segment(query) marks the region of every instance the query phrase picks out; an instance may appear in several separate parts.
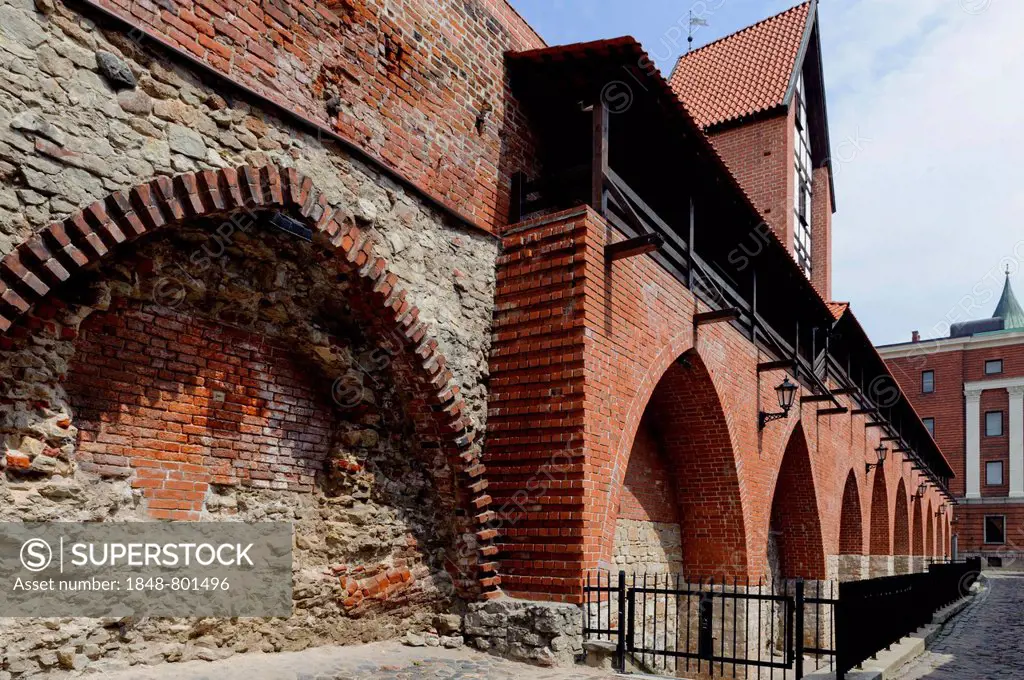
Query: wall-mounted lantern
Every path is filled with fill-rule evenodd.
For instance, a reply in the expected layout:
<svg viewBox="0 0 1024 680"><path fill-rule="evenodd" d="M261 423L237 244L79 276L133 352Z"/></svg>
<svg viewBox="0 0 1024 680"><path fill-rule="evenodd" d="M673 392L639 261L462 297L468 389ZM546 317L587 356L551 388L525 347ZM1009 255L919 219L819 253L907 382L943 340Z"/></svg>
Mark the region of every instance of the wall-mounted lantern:
<svg viewBox="0 0 1024 680"><path fill-rule="evenodd" d="M877 458L877 463L866 463L866 473L870 473L873 468L879 468L883 466L887 456L888 450L884 444L880 444L875 450Z"/></svg>
<svg viewBox="0 0 1024 680"><path fill-rule="evenodd" d="M778 399L778 403L781 411L772 413L763 411L759 411L759 429L764 429L767 423L776 420L787 417L794 402L797 389L797 385L791 382L787 375L783 383L779 384L775 389Z"/></svg>
<svg viewBox="0 0 1024 680"><path fill-rule="evenodd" d="M946 504L941 504L943 505L940 505L936 513L936 517L941 517L945 515L946 508Z"/></svg>
<svg viewBox="0 0 1024 680"><path fill-rule="evenodd" d="M919 485L917 494L911 496L911 499L922 500L928 488L928 484L925 482L921 482Z"/></svg>

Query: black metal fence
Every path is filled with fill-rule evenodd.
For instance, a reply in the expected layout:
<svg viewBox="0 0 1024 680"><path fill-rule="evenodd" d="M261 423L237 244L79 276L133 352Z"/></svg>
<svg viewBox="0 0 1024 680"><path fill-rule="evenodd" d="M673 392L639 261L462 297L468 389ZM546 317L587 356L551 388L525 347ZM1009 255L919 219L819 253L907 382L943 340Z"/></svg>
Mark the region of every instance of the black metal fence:
<svg viewBox="0 0 1024 680"><path fill-rule="evenodd" d="M836 621L838 645L837 678L843 678L844 674L921 627L931 622L934 613L966 595L981 570L980 559L972 559L965 562L934 563L923 573L847 582L840 585Z"/></svg>
<svg viewBox="0 0 1024 680"><path fill-rule="evenodd" d="M835 667L834 630L835 583L791 581L749 583L738 579L702 579L690 584L675 574L636 574L593 572L585 584L584 636L588 639L616 643L616 668L624 672L631 668L648 673L705 677L785 678L802 677L809 660L810 670Z"/></svg>
<svg viewBox="0 0 1024 680"><path fill-rule="evenodd" d="M584 639L606 641L615 644L617 670L676 676L801 679L806 672L828 669L839 677L930 621L934 612L964 596L980 570L980 560L963 563L933 563L925 573L843 583L796 580L754 584L736 579L704 579L688 584L680 575L592 572L585 583Z"/></svg>

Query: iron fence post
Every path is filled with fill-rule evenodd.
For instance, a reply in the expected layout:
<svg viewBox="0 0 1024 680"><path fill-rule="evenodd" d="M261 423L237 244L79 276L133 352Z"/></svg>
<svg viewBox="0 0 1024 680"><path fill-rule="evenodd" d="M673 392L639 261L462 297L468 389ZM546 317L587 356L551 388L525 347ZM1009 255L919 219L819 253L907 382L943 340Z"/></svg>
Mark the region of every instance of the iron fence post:
<svg viewBox="0 0 1024 680"><path fill-rule="evenodd" d="M626 622L626 576L625 571L620 570L618 577L618 636L616 653L617 657L617 664L619 672L625 672L625 644Z"/></svg>
<svg viewBox="0 0 1024 680"><path fill-rule="evenodd" d="M805 585L803 579L798 579L796 583L795 592L795 616L794 635L795 643L794 650L795 672L795 678L798 680L803 679L804 673L804 589ZM816 641L815 646L820 646Z"/></svg>

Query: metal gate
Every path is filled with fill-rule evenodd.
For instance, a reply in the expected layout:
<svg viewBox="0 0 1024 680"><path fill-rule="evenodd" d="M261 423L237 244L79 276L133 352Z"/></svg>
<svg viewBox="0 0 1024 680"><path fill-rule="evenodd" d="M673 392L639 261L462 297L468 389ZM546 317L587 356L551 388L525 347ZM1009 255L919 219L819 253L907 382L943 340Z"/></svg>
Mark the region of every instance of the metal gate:
<svg viewBox="0 0 1024 680"><path fill-rule="evenodd" d="M755 585L735 579L727 581L708 579L688 584L677 575L661 574L628 575L597 572L589 575L585 587L584 638L615 643L617 670L673 675L696 673L699 677L803 678L805 653L819 659L828 658L827 666L832 667L834 631L831 618L835 599L823 596L821 582L814 582L814 597L807 597L804 581L786 581L777 586L761 583ZM811 607L813 621L806 620L806 607Z"/></svg>

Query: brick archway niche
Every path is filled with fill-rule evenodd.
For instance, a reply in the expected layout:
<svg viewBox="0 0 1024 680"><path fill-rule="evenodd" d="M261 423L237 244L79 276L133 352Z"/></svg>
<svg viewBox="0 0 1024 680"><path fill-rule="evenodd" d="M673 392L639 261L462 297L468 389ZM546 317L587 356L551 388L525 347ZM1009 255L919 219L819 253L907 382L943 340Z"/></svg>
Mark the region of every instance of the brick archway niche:
<svg viewBox="0 0 1024 680"><path fill-rule="evenodd" d="M862 509L859 490L855 473L852 469L848 474L844 489L841 509L839 543L840 551L838 575L840 581L863 580L867 575L867 561L865 553Z"/></svg>
<svg viewBox="0 0 1024 680"><path fill-rule="evenodd" d="M800 578L811 580L823 580L827 577L825 553L810 455L802 424L798 424L791 434L783 456L774 492L769 526L768 575L772 581Z"/></svg>
<svg viewBox="0 0 1024 680"><path fill-rule="evenodd" d="M306 177L294 170L265 165L160 178L109 197L34 236L0 262L0 367L7 383L3 404L4 474L18 486L4 513L11 520L218 520L291 521L295 524L296 614L285 620L238 619L203 628L207 648L233 647L242 639L255 648L279 650L391 637L451 607L453 602L497 595L484 471L458 388L427 328L365 233L344 210L331 206ZM196 634L194 620L146 620L137 632L155 645Z"/></svg>
<svg viewBox="0 0 1024 680"><path fill-rule="evenodd" d="M924 508L922 499L914 499L911 510L913 516L912 539L912 545L913 561L915 566L915 570L919 571L923 568L925 551L924 553L925 538L923 518Z"/></svg>
<svg viewBox="0 0 1024 680"><path fill-rule="evenodd" d="M869 544L870 554L869 577L874 578L892 575L894 562L892 555L892 542L888 494L884 472L883 468L874 468L873 474L870 521L870 540Z"/></svg>
<svg viewBox="0 0 1024 680"><path fill-rule="evenodd" d="M936 535L935 526L936 522L935 513L930 498L925 507L926 516L925 517L925 558L936 557Z"/></svg>
<svg viewBox="0 0 1024 680"><path fill-rule="evenodd" d="M908 502L905 480L901 478L897 486L894 508L894 529L893 540L894 570L896 574L905 574L914 572L916 567L912 562L911 555L910 512L912 507Z"/></svg>
<svg viewBox="0 0 1024 680"><path fill-rule="evenodd" d="M690 583L709 578L745 578L747 573L746 538L739 482L731 439L719 397L705 364L696 350L689 350L669 365L656 385L645 408L632 443L614 517L615 537L612 559L615 570L623 569L629 573L665 573L680 576Z"/></svg>

